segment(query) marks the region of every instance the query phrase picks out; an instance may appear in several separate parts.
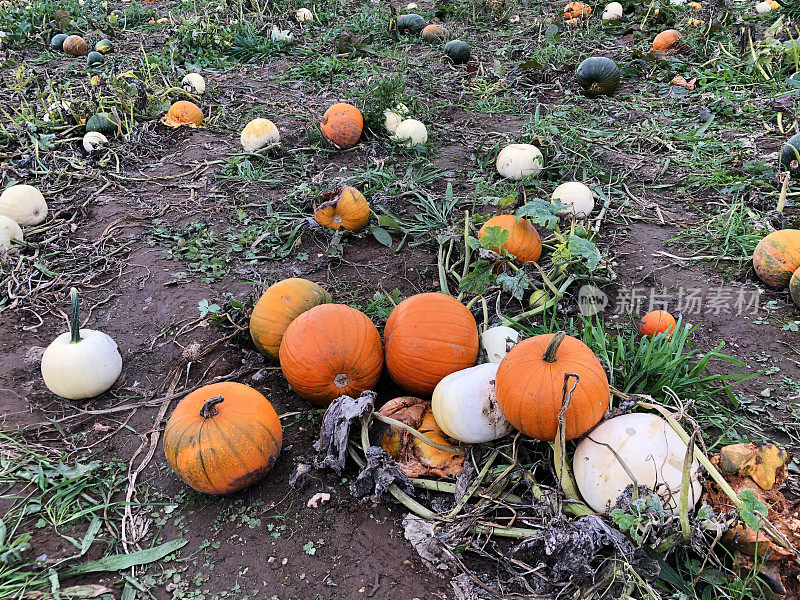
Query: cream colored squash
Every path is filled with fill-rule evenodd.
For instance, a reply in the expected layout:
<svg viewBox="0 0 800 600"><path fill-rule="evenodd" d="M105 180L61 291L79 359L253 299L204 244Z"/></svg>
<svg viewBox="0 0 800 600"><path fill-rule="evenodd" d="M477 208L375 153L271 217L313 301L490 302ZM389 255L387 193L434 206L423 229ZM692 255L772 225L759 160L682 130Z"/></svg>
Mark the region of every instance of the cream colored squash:
<svg viewBox="0 0 800 600"><path fill-rule="evenodd" d="M520 334L512 328L507 326L496 326L488 329L481 334L481 345L483 348L485 356L488 362L498 364L500 363L502 359L519 340Z"/></svg>
<svg viewBox="0 0 800 600"><path fill-rule="evenodd" d="M204 79L199 73L187 73L182 80L182 88L189 93L197 95L202 95L206 89L206 84Z"/></svg>
<svg viewBox="0 0 800 600"><path fill-rule="evenodd" d="M90 131L85 134L82 141L83 148L87 153L91 154L99 144L108 142L107 137L103 133L95 131Z"/></svg>
<svg viewBox="0 0 800 600"><path fill-rule="evenodd" d="M312 11L307 8L301 8L296 11L295 16L297 21L301 23L312 22L314 19Z"/></svg>
<svg viewBox="0 0 800 600"><path fill-rule="evenodd" d="M390 134L394 133L401 122L409 117L410 113L409 109L402 103L395 104L395 106L384 111L384 124L386 129Z"/></svg>
<svg viewBox="0 0 800 600"><path fill-rule="evenodd" d="M771 11L772 8L769 2L763 1L756 4L755 9L758 14L763 14Z"/></svg>
<svg viewBox="0 0 800 600"><path fill-rule="evenodd" d="M290 44L292 43L294 38L293 33L289 30L281 30L277 25L273 25L271 33L271 39L274 41L279 43Z"/></svg>
<svg viewBox="0 0 800 600"><path fill-rule="evenodd" d="M543 164L543 158L542 154L538 148L529 144L510 144L502 149L499 153L496 160L496 168L499 174L504 178L517 181L526 176L536 176L541 172Z"/></svg>
<svg viewBox="0 0 800 600"><path fill-rule="evenodd" d="M41 371L45 384L51 392L66 399L78 400L96 397L111 388L120 375L122 368L122 358L114 340L104 332L88 329L80 329L78 291L73 287L71 291L72 312L70 322L70 331L61 334L46 348L41 361Z"/></svg>
<svg viewBox="0 0 800 600"><path fill-rule="evenodd" d="M612 508L626 487L634 483L609 448L613 449L631 472L640 486L645 486L661 495L667 508L673 509L678 506L687 446L664 419L653 414L633 413L606 420L592 431L577 445L573 460L573 468L575 479L582 497L591 508L599 512L605 512ZM699 464L695 458L690 471L692 488L689 493L690 507L696 504L702 492L702 487L698 479Z"/></svg>
<svg viewBox="0 0 800 600"><path fill-rule="evenodd" d="M423 123L414 119L404 119L397 127L393 135L393 138L404 143L405 146L410 148L416 146L425 144L428 138L427 129Z"/></svg>
<svg viewBox="0 0 800 600"><path fill-rule="evenodd" d="M566 216L573 215L579 218L584 218L590 215L594 208L594 197L590 188L582 183L573 181L559 185L554 191L551 199L569 207L559 212L559 215Z"/></svg>
<svg viewBox="0 0 800 600"><path fill-rule="evenodd" d="M602 20L618 20L622 18L624 11L622 5L618 2L610 2L604 9L602 16Z"/></svg>
<svg viewBox="0 0 800 600"><path fill-rule="evenodd" d="M0 196L0 215L9 217L21 226L27 226L40 224L46 219L48 212L47 204L41 192L33 186L25 184L17 184L6 189Z"/></svg>
<svg viewBox="0 0 800 600"><path fill-rule="evenodd" d="M23 232L19 225L12 219L8 217L0 215L0 249L8 250L14 247L11 242L12 238L23 242Z"/></svg>
<svg viewBox="0 0 800 600"><path fill-rule="evenodd" d="M435 421L448 436L466 443L479 443L491 441L506 435L513 429L502 414L497 403L495 389L495 381L498 365L493 363L487 363L452 373L441 380L434 389L431 402Z"/></svg>
<svg viewBox="0 0 800 600"><path fill-rule="evenodd" d="M258 118L250 121L243 129L240 138L241 144L245 151L252 152L270 145L279 143L280 139L280 133L278 129L272 121L262 118Z"/></svg>

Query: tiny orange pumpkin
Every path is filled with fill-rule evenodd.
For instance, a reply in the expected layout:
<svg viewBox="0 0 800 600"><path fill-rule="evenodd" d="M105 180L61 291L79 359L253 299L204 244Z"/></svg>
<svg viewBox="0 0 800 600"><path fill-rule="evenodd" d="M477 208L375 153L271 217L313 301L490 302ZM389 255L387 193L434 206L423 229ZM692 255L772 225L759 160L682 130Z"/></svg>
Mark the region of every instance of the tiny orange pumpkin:
<svg viewBox="0 0 800 600"><path fill-rule="evenodd" d="M537 261L541 257L542 246L540 237L534 226L525 218L518 219L512 214L493 216L479 229L478 240L488 235L488 227L499 227L504 231L509 232L509 237L502 247L522 263ZM500 252L500 248L494 248L494 252Z"/></svg>
<svg viewBox="0 0 800 600"><path fill-rule="evenodd" d="M639 326L639 331L642 335L654 337L660 333L664 333L668 336L676 329L676 322L674 318L669 312L662 310L655 310L646 314L641 320Z"/></svg>
<svg viewBox="0 0 800 600"><path fill-rule="evenodd" d="M173 103L165 116L161 118L161 123L169 127L174 128L185 126L192 128L196 128L201 126L204 120L203 114L200 108L192 102L182 100Z"/></svg>
<svg viewBox="0 0 800 600"><path fill-rule="evenodd" d="M800 230L794 229L785 229L772 232L760 241L753 254L753 265L758 278L768 286L777 289L783 289L788 286L793 273L800 267Z"/></svg>
<svg viewBox="0 0 800 600"><path fill-rule="evenodd" d="M367 225L370 214L370 208L368 202L360 191L353 187L345 185L334 190L330 190L323 193L320 198L322 202L315 209L314 218L317 223L332 230L344 229L350 231L359 231Z"/></svg>
<svg viewBox="0 0 800 600"><path fill-rule="evenodd" d="M356 107L346 103L337 103L330 107L324 114L321 121L321 134L338 149L348 149L354 147L358 142L362 134L364 123L362 114Z"/></svg>
<svg viewBox="0 0 800 600"><path fill-rule="evenodd" d="M564 9L564 19L569 22L576 19L586 18L590 16L592 12L591 6L583 2L575 1L577 2L571 2L566 5Z"/></svg>
<svg viewBox="0 0 800 600"><path fill-rule="evenodd" d="M669 54L679 53L682 49L681 40L683 36L676 30L670 29L662 32L657 35L653 42L653 52L661 52Z"/></svg>

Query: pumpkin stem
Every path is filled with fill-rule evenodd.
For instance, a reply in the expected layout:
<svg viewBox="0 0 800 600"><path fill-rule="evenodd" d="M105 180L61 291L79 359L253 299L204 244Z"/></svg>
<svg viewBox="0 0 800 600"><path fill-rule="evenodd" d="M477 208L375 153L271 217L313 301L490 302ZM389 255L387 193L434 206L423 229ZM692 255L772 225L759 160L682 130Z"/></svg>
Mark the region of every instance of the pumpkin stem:
<svg viewBox="0 0 800 600"><path fill-rule="evenodd" d="M216 396L206 401L203 405L200 411L200 416L205 419L207 419L217 415L218 413L216 406L224 401L223 396Z"/></svg>
<svg viewBox="0 0 800 600"><path fill-rule="evenodd" d="M79 307L79 299L78 290L73 286L70 291L71 309L70 323L71 343L77 343L81 341L80 332Z"/></svg>
<svg viewBox="0 0 800 600"><path fill-rule="evenodd" d="M560 331L553 336L542 358L546 363L555 363L557 360L556 355L561 344L566 336L566 332Z"/></svg>

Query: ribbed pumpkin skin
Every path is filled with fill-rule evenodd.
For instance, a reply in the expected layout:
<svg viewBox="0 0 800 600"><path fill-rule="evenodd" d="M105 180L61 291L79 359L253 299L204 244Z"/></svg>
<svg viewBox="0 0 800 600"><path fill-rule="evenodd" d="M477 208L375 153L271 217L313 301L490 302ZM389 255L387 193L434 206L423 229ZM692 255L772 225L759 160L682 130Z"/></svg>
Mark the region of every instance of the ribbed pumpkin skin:
<svg viewBox="0 0 800 600"><path fill-rule="evenodd" d="M172 128L177 128L183 126L194 128L201 126L204 120L203 114L200 108L192 102L182 100L173 103L165 116L161 118L161 123Z"/></svg>
<svg viewBox="0 0 800 600"><path fill-rule="evenodd" d="M555 334L544 334L525 340L516 345L502 360L497 372L496 387L498 405L506 419L518 430L535 439L554 442L558 425L558 415L562 407L564 379L566 373L576 373L580 378L565 416L565 434L567 440L574 439L586 433L601 420L609 406L610 390L607 377L600 362L591 350L578 339L566 335L557 352L556 362L548 363L542 359ZM574 383L574 378L570 378L569 390Z"/></svg>
<svg viewBox="0 0 800 600"><path fill-rule="evenodd" d="M286 330L290 323L301 314L320 304L330 303L332 299L329 293L316 283L300 278L290 278L275 283L264 292L254 307L251 315L249 327L252 340L261 353L277 360L281 341Z"/></svg>
<svg viewBox="0 0 800 600"><path fill-rule="evenodd" d="M790 278L800 265L800 230L792 229L785 229L776 231L768 235L759 242L753 254L753 265L758 278L768 286L777 289L785 289L789 284Z"/></svg>
<svg viewBox="0 0 800 600"><path fill-rule="evenodd" d="M339 103L330 107L323 116L321 123L321 131L324 137L339 149L348 149L354 147L360 139L364 126L363 116L357 108L349 104Z"/></svg>
<svg viewBox="0 0 800 600"><path fill-rule="evenodd" d="M280 347L279 355L281 368L286 379L297 394L315 405L326 406L342 395L357 397L364 391L373 389L380 376L384 357L380 334L368 317L356 309L347 306L334 304L323 304L310 309L299 316L286 329Z"/></svg>
<svg viewBox="0 0 800 600"><path fill-rule="evenodd" d="M662 32L657 35L653 42L653 51L668 53L677 53L682 50L680 41L683 37L677 30L671 29Z"/></svg>
<svg viewBox="0 0 800 600"><path fill-rule="evenodd" d="M619 86L620 82L620 70L614 61L606 57L591 57L584 60L579 66L576 71L576 80L583 89L588 97L593 98L602 95L613 95Z"/></svg>
<svg viewBox="0 0 800 600"><path fill-rule="evenodd" d="M794 134L786 143L783 147L780 156L780 169L785 171L789 170L794 178L800 177L800 134Z"/></svg>
<svg viewBox="0 0 800 600"><path fill-rule="evenodd" d="M342 187L323 193L321 198L323 202L315 209L314 218L317 223L332 230L344 229L350 231L358 231L366 227L370 214L370 208L368 202L360 191L350 186L342 186Z"/></svg>
<svg viewBox="0 0 800 600"><path fill-rule="evenodd" d="M640 334L648 336L655 336L660 333L665 333L670 334L676 329L676 322L673 316L668 312L661 310L655 310L646 314L642 319L639 325L639 330Z"/></svg>
<svg viewBox="0 0 800 600"><path fill-rule="evenodd" d="M540 237L534 226L524 218L517 220L514 215L499 215L489 219L480 229L478 233L478 240L487 235L486 229L490 227L500 227L504 230L511 232L503 247L521 263L536 261L541 257L542 247ZM495 251L500 252L496 247Z"/></svg>
<svg viewBox="0 0 800 600"><path fill-rule="evenodd" d="M430 396L438 383L449 374L475 365L479 350L479 335L474 317L464 305L454 298L440 293L422 293L408 298L395 307L388 320L384 332L387 369L392 378L400 387L414 394Z"/></svg>
<svg viewBox="0 0 800 600"><path fill-rule="evenodd" d="M235 492L262 478L273 466L280 452L282 441L282 428L276 411L263 395L251 387L236 382L226 382L205 386L189 394L178 404L165 427L164 436L164 450L168 464L182 480L197 491L217 495ZM211 410L217 413L207 418L200 415L206 401L219 396L225 399Z"/></svg>
<svg viewBox="0 0 800 600"><path fill-rule="evenodd" d="M790 280L789 288L791 297L796 306L800 308L800 266L793 274Z"/></svg>

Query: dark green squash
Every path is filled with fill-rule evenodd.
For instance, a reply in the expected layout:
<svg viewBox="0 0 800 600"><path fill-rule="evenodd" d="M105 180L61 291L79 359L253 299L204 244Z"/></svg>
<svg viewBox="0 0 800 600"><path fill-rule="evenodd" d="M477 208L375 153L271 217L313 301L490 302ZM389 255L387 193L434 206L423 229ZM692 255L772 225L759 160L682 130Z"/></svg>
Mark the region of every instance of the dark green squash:
<svg viewBox="0 0 800 600"><path fill-rule="evenodd" d="M455 64L465 64L469 62L471 54L471 48L466 42L459 40L453 40L444 45L444 54Z"/></svg>
<svg viewBox="0 0 800 600"><path fill-rule="evenodd" d="M116 118L111 114L106 112L102 112L94 115L87 120L86 125L86 132L96 131L108 136L116 134L119 128L119 124Z"/></svg>
<svg viewBox="0 0 800 600"><path fill-rule="evenodd" d="M576 71L576 80L588 97L593 98L603 95L613 95L618 88L620 83L620 69L613 60L605 57L591 57L584 60L579 66Z"/></svg>
<svg viewBox="0 0 800 600"><path fill-rule="evenodd" d="M102 54L107 54L113 51L113 46L112 42L108 39L99 40L95 46L94 50Z"/></svg>
<svg viewBox="0 0 800 600"><path fill-rule="evenodd" d="M779 167L781 171L790 171L793 178L800 178L800 134L796 134L788 140L782 149L780 156L780 165Z"/></svg>
<svg viewBox="0 0 800 600"><path fill-rule="evenodd" d="M426 27L426 22L424 18L417 14L409 13L410 14L405 14L399 17L397 23L397 29L400 34L411 35L417 36Z"/></svg>
<svg viewBox="0 0 800 600"><path fill-rule="evenodd" d="M104 58L103 54L97 51L90 51L87 57L87 66L91 67L100 65L104 62Z"/></svg>
<svg viewBox="0 0 800 600"><path fill-rule="evenodd" d="M50 48L57 51L63 51L63 45L65 40L67 39L68 35L63 33L55 34L51 39L50 44Z"/></svg>

